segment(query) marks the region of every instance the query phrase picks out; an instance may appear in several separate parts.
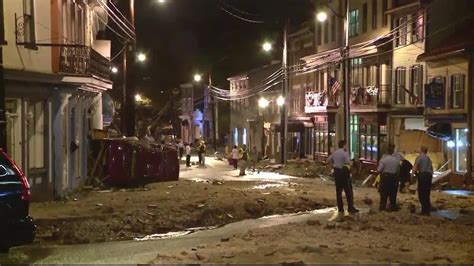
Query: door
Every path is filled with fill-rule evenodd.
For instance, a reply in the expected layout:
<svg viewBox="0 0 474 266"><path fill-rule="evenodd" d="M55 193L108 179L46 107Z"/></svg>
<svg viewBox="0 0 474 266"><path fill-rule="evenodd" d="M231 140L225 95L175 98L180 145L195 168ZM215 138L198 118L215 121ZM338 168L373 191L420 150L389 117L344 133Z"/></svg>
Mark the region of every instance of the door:
<svg viewBox="0 0 474 266"><path fill-rule="evenodd" d="M15 161L20 168L23 168L22 151L22 143L23 143L21 138L22 134L21 117L21 99L7 99L5 103L6 105L7 131L7 152L11 158Z"/></svg>

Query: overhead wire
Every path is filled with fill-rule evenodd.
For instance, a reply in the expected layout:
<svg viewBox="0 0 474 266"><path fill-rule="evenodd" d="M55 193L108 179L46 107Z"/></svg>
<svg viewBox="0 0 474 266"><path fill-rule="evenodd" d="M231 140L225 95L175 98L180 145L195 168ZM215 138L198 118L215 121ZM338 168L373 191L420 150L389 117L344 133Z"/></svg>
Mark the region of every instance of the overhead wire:
<svg viewBox="0 0 474 266"><path fill-rule="evenodd" d="M105 11L108 16L124 34L128 36L129 39L134 40L135 40L135 33L130 28L126 26L124 22L119 19L118 18L114 12L109 12L110 8L105 4L100 0L101 1L98 1L100 7ZM121 25L125 25L125 29L123 26ZM110 15L111 13L112 15L112 16Z"/></svg>
<svg viewBox="0 0 474 266"><path fill-rule="evenodd" d="M129 19L128 21L128 19L120 10L114 3L113 1L109 1L111 7L112 6L116 11L124 20L134 31L135 29L135 27Z"/></svg>

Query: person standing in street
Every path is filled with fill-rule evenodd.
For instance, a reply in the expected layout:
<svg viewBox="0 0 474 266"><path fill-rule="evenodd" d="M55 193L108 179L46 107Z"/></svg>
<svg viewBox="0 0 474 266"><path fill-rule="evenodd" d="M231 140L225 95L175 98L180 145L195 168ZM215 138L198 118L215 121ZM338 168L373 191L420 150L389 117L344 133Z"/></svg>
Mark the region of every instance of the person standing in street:
<svg viewBox="0 0 474 266"><path fill-rule="evenodd" d="M176 145L178 146L179 158L181 160L183 156L184 150L184 145L182 140L179 140L178 144Z"/></svg>
<svg viewBox="0 0 474 266"><path fill-rule="evenodd" d="M249 158L249 156L246 145L243 145L241 152L241 156L239 162L240 171L239 176L244 176L246 175L245 170L246 170Z"/></svg>
<svg viewBox="0 0 474 266"><path fill-rule="evenodd" d="M233 150L232 148L231 155L232 165L233 165L235 170L239 169L238 168L239 151L237 145L234 145Z"/></svg>
<svg viewBox="0 0 474 266"><path fill-rule="evenodd" d="M416 175L418 182L418 195L421 206L421 215L425 215L429 216L431 211L430 195L433 175L433 168L431 159L427 156L428 148L423 145L420 150L420 155L416 158L412 173Z"/></svg>
<svg viewBox="0 0 474 266"><path fill-rule="evenodd" d="M336 196L338 209L339 213L344 213L344 208L342 196L342 191L344 191L346 197L348 208L349 213L356 213L359 211L354 207L354 202L351 182L350 171L349 167L351 162L350 157L347 151L347 144L345 140L341 140L338 144L338 149L331 154L325 162L333 166L334 170L335 183L336 187Z"/></svg>
<svg viewBox="0 0 474 266"><path fill-rule="evenodd" d="M387 153L379 162L378 169L377 169L381 177L379 188L380 200L379 211L386 211L387 200L390 199L390 211L397 211L398 209L397 203L396 201L398 189L398 184L399 180L398 176L400 164L399 156L394 155L394 145L390 144L387 149Z"/></svg>
<svg viewBox="0 0 474 266"><path fill-rule="evenodd" d="M204 141L203 140L200 144L199 148L200 164L200 165L205 166L205 160L206 146Z"/></svg>
<svg viewBox="0 0 474 266"><path fill-rule="evenodd" d="M259 159L259 154L258 150L256 146L253 146L251 154L251 168L252 172L254 172L256 171L256 167Z"/></svg>
<svg viewBox="0 0 474 266"><path fill-rule="evenodd" d="M189 143L185 143L185 147L186 161L186 165L187 167L191 167L191 147Z"/></svg>

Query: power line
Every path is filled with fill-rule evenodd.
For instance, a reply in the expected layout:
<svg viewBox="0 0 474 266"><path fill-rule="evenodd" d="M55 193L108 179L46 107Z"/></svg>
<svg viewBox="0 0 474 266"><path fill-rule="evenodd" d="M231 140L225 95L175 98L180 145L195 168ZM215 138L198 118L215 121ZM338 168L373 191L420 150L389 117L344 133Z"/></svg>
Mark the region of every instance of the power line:
<svg viewBox="0 0 474 266"><path fill-rule="evenodd" d="M263 24L264 22L265 21L258 20L254 20L246 18L245 18L242 16L236 14L228 10L223 6L221 4L220 8L221 10L230 15L236 18L249 23L259 24Z"/></svg>
<svg viewBox="0 0 474 266"><path fill-rule="evenodd" d="M237 8L236 7L231 5L232 4L228 4L225 0L220 0L220 3L231 9L232 9L243 14L255 17L262 17L258 14L252 13L247 12Z"/></svg>
<svg viewBox="0 0 474 266"><path fill-rule="evenodd" d="M135 40L135 33L130 28L126 26L124 22L119 19L118 18L115 13L111 12L109 12L110 8L108 8L108 6L103 4L102 0L97 2L99 3L99 5L106 13L116 25L120 28L123 33L129 37L129 39L134 40ZM125 27L121 26L124 25ZM110 15L111 13L112 15L112 16ZM116 19L117 17L118 21ZM128 28L128 32L127 30Z"/></svg>
<svg viewBox="0 0 474 266"><path fill-rule="evenodd" d="M114 8L117 13L119 13L126 23L134 30L135 30L135 27L131 22L120 10L113 2L114 1L109 1L110 5Z"/></svg>

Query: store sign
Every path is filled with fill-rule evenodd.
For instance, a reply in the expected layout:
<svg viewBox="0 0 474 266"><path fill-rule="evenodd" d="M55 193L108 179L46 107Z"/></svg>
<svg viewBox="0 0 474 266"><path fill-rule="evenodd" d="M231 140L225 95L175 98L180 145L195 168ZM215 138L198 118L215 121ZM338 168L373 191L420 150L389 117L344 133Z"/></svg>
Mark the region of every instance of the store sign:
<svg viewBox="0 0 474 266"><path fill-rule="evenodd" d="M307 92L305 96L305 113L314 113L318 111L318 108L320 111L320 107L322 107L327 105L327 99L323 93L315 92Z"/></svg>
<svg viewBox="0 0 474 266"><path fill-rule="evenodd" d="M437 108L444 109L445 107L445 100L444 93L445 91L444 82L435 80L429 84L425 84L425 107L432 108Z"/></svg>

